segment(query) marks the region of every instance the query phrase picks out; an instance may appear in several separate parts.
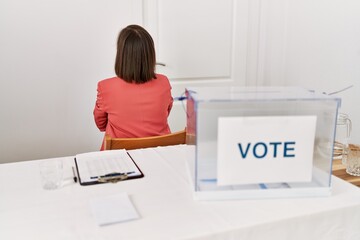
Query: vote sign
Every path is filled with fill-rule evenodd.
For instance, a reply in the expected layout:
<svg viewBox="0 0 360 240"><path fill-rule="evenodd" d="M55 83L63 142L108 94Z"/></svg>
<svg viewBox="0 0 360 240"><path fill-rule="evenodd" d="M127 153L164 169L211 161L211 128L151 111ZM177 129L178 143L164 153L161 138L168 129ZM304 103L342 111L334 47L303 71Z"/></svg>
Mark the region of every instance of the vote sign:
<svg viewBox="0 0 360 240"><path fill-rule="evenodd" d="M217 181L218 185L228 185L260 183L293 182L310 182L312 174L314 144L316 127L316 116L267 116L263 117L218 117L218 132Z"/></svg>

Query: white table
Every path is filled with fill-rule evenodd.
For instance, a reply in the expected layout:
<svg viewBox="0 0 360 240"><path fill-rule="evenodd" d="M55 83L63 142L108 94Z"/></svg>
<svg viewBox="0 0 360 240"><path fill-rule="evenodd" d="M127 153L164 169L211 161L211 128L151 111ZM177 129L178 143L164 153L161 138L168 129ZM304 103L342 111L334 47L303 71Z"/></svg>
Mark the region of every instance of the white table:
<svg viewBox="0 0 360 240"><path fill-rule="evenodd" d="M81 186L72 182L72 173L73 157L62 158L66 169L64 186L57 190L42 190L38 167L39 161L33 161L5 164L0 165L0 239L47 239L59 239L63 240L74 239L84 240L99 239L219 239L273 239L280 240L284 239L315 240L327 239L360 240L360 189L338 178L333 178L333 192L331 197L285 199L219 201L194 201L185 164L185 146L167 147L129 151L145 175L142 179L131 180L112 184L104 184L89 186ZM112 195L120 192L127 192L132 202L141 216L138 220L99 227L91 213L89 201L100 196Z"/></svg>

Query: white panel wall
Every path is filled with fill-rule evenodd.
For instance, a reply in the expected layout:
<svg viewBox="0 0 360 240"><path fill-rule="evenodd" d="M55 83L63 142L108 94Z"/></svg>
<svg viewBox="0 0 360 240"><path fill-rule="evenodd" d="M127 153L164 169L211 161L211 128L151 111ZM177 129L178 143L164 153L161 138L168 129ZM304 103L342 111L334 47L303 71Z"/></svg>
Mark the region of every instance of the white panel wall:
<svg viewBox="0 0 360 240"><path fill-rule="evenodd" d="M351 142L360 144L360 113L358 105L360 100L360 1L354 0L322 0L314 1L310 0L294 1L279 0L273 1L264 1L260 1L259 13L260 25L258 71L258 83L262 85L291 85L302 86L322 92L330 93L354 84L354 87L342 93L337 94L342 100L341 112L348 113L353 123L352 137Z"/></svg>
<svg viewBox="0 0 360 240"><path fill-rule="evenodd" d="M159 61L168 64L163 70L169 78L179 80L179 79L218 78L229 78L230 74L232 42L232 22L233 18L232 13L233 6L232 1L226 0L220 2L216 0L199 0L195 1L189 0L177 1L159 0L158 35L157 42L160 47L158 49L158 55ZM204 56L208 56L205 61ZM186 58L186 62L181 60Z"/></svg>

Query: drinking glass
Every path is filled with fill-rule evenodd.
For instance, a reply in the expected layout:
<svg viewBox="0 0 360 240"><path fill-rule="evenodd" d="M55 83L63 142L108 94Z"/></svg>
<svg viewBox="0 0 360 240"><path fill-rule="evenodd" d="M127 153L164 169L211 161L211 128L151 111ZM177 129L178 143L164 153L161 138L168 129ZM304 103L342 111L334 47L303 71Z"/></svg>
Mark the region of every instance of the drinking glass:
<svg viewBox="0 0 360 240"><path fill-rule="evenodd" d="M63 170L63 164L61 160L59 159L48 159L50 160L45 160L39 163L40 168L41 180L42 180L43 188L47 190L51 190L60 188L62 184Z"/></svg>
<svg viewBox="0 0 360 240"><path fill-rule="evenodd" d="M348 154L346 164L346 172L351 175L356 176L360 176L360 145L349 144L348 150Z"/></svg>

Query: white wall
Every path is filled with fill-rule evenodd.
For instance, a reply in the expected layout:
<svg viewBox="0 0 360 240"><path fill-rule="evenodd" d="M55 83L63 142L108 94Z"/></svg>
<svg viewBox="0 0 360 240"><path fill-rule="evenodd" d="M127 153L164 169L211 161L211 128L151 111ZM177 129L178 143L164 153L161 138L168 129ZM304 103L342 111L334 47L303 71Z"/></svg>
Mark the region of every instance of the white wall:
<svg viewBox="0 0 360 240"><path fill-rule="evenodd" d="M108 0L104 1L72 0L1 0L0 5L0 87L1 91L0 100L1 119L0 130L0 162L6 162L72 155L82 152L99 150L102 134L99 133L94 123L92 113L96 96L96 84L100 80L114 75L113 67L116 47L116 37L121 28L131 23L141 23L141 0Z"/></svg>
<svg viewBox="0 0 360 240"><path fill-rule="evenodd" d="M301 84L310 88L317 89L328 93L353 85L354 87L342 93L335 95L342 98L342 105L340 111L349 114L353 124L352 136L350 141L356 143L360 144L360 113L359 109L360 99L360 1L356 0L308 1L300 1L295 5L289 6L294 15L289 18L287 37L287 46L285 72L284 78L291 80L291 84ZM300 18L300 15L306 11L307 18ZM312 8L308 9L306 8L311 2Z"/></svg>
<svg viewBox="0 0 360 240"><path fill-rule="evenodd" d="M351 142L360 144L360 113L358 105L360 100L360 0L309 0L295 1L277 0L275 1L262 1L260 14L262 34L260 34L259 47L261 51L259 59L259 83L263 85L291 85L302 86L322 92L330 93L344 88L351 85L355 87L336 95L342 99L341 111L349 114L353 124Z"/></svg>
<svg viewBox="0 0 360 240"><path fill-rule="evenodd" d="M82 152L99 150L102 134L98 132L93 120L92 112L96 95L96 85L99 80L113 75L116 36L121 28L131 23L141 24L143 19L142 5L144 0L1 0L0 5L0 122L0 162L8 162L71 155ZM352 84L356 87L338 95L343 98L342 111L349 113L353 121L353 141L360 144L360 113L357 106L360 102L360 0L305 0L299 1L277 0L248 0L249 19L247 63L247 85L297 85L328 92L334 91ZM170 120L173 126L179 126L176 117L172 116Z"/></svg>

